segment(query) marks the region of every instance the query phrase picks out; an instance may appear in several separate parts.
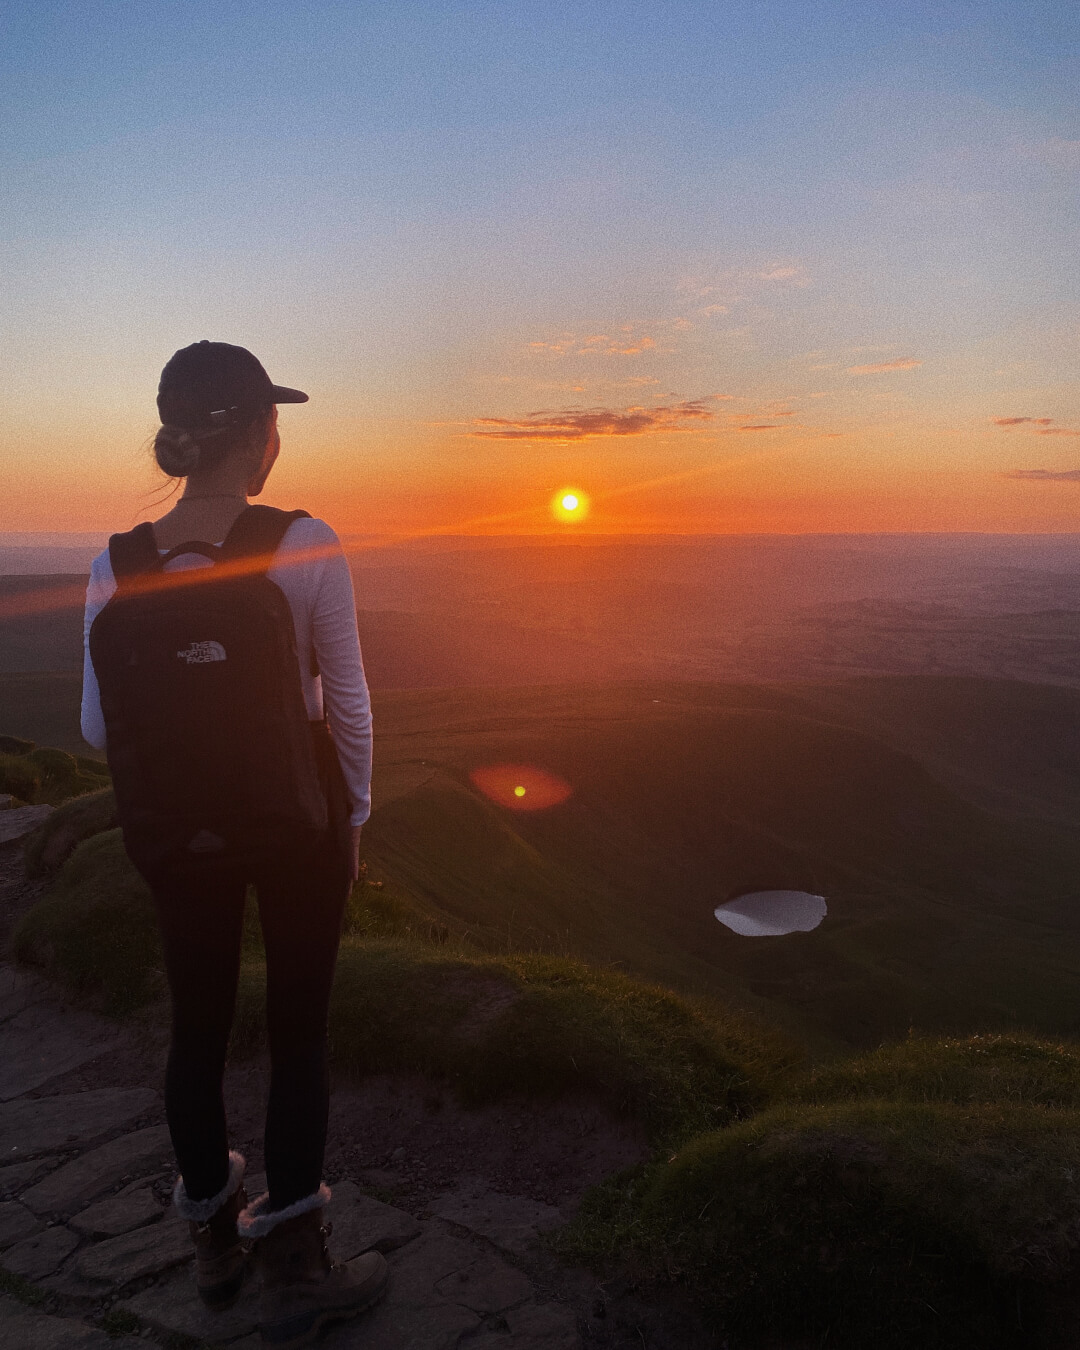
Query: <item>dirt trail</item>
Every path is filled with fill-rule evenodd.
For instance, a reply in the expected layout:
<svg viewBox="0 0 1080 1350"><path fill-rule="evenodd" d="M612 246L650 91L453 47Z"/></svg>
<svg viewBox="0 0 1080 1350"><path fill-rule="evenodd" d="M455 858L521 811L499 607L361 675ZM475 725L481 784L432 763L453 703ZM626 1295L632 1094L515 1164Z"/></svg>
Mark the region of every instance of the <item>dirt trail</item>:
<svg viewBox="0 0 1080 1350"><path fill-rule="evenodd" d="M319 1344L380 1350L705 1350L715 1344L684 1310L643 1300L623 1279L605 1281L558 1264L543 1244L543 1234L568 1219L587 1186L645 1154L641 1132L589 1100L545 1102L518 1100L466 1111L443 1086L414 1077L335 1083L326 1171L332 1190L333 1250L341 1260L375 1247L385 1252L393 1273L388 1295L373 1312L329 1330ZM165 1045L159 1021L121 1027L67 1002L55 987L11 963L10 956L0 966L0 1269L19 1298L0 1296L0 1342L64 1350L97 1350L129 1344L213 1344L252 1350L258 1345L254 1280L228 1312L209 1314L194 1296L187 1231L168 1206L174 1171L159 1091ZM249 1192L261 1186L261 1129L267 1082L266 1064L258 1058L230 1067L226 1088L233 1142L249 1160ZM11 927L44 889L25 877L18 843L0 846L0 938L7 953Z"/></svg>

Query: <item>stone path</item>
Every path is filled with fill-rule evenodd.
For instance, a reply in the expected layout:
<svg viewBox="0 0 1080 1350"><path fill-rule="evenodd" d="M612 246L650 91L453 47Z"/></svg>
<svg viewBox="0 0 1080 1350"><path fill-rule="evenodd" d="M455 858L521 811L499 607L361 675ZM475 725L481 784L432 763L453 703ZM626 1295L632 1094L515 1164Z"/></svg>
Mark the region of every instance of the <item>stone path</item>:
<svg viewBox="0 0 1080 1350"><path fill-rule="evenodd" d="M8 965L0 965L0 1037L4 1051L0 1059L0 1102L7 1102L34 1090L55 1077L123 1046L125 1038L114 1025L75 1009L65 1007L52 986L39 977Z"/></svg>
<svg viewBox="0 0 1080 1350"><path fill-rule="evenodd" d="M640 1141L621 1137L614 1124L606 1134L584 1108L524 1104L495 1119L446 1105L432 1116L398 1087L374 1082L335 1091L332 1107L331 1248L337 1260L349 1260L373 1248L385 1253L392 1272L388 1293L375 1309L327 1330L318 1342L329 1350L702 1350L713 1344L684 1314L637 1301L633 1291L560 1266L543 1245L542 1234L567 1220L584 1185L640 1155ZM137 1035L66 1003L55 988L31 973L0 962L0 1345L39 1350L100 1350L148 1345L253 1349L259 1345L256 1280L249 1280L232 1309L210 1314L194 1293L190 1238L169 1204L175 1168L159 1093L147 1084L160 1072L160 1046L149 1065ZM237 1068L228 1093L240 1144L254 1157L261 1128L257 1065ZM540 1172L563 1159L545 1200L513 1192L512 1161L524 1157ZM247 1177L249 1195L266 1188L257 1172ZM0 859L13 875L13 858Z"/></svg>
<svg viewBox="0 0 1080 1350"><path fill-rule="evenodd" d="M0 844L8 843L22 838L38 827L52 812L54 808L48 805L12 807L10 794L5 803L0 803Z"/></svg>
<svg viewBox="0 0 1080 1350"><path fill-rule="evenodd" d="M209 1314L194 1295L188 1230L167 1205L174 1172L158 1094L147 1088L108 1088L36 1097L25 1094L0 1106L0 1270L8 1276L6 1287L44 1304L44 1310L7 1298L0 1300L0 1343L61 1349L185 1336L203 1345L257 1345L256 1283L250 1280L233 1309ZM393 1273L388 1295L373 1312L326 1332L324 1344L398 1350L516 1347L526 1350L574 1350L582 1344L576 1308L541 1294L529 1272L539 1233L563 1221L561 1211L540 1202L461 1187L420 1217L377 1199L349 1180L336 1182L330 1209L335 1257L345 1261L373 1248L386 1253ZM253 1195L265 1182L256 1174L248 1179ZM110 1339L104 1328L130 1335Z"/></svg>

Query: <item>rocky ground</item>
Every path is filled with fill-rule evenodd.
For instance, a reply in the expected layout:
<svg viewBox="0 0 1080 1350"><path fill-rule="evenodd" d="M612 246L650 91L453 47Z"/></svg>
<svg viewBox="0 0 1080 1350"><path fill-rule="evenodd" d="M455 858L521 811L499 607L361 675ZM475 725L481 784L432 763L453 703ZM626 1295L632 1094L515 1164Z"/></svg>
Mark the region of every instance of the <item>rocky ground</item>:
<svg viewBox="0 0 1080 1350"><path fill-rule="evenodd" d="M331 1249L340 1261L377 1247L392 1267L388 1294L374 1310L325 1332L321 1345L379 1350L623 1350L703 1350L715 1344L684 1310L641 1298L624 1277L608 1280L560 1265L544 1245L544 1234L568 1219L586 1186L644 1154L642 1136L589 1101L546 1103L520 1101L467 1111L443 1088L420 1079L381 1079L334 1085L327 1177L333 1189ZM175 1174L159 1089L165 1039L159 1018L122 1027L65 1001L53 986L6 961L0 973L0 1344L39 1350L94 1350L131 1345L255 1347L258 1343L256 1282L250 1279L232 1310L209 1314L195 1297L188 1232L168 1203ZM261 1118L266 1086L265 1064L251 1060L229 1070L227 1091L234 1141L249 1159L248 1193L261 1189ZM11 925L42 889L23 875L20 844L0 844L0 938L6 951Z"/></svg>

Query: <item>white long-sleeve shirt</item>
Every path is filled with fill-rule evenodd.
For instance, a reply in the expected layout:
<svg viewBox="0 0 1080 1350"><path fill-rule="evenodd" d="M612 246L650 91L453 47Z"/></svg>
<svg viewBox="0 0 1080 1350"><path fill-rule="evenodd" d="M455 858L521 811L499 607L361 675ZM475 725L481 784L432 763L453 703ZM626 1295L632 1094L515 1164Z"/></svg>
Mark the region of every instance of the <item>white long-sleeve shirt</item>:
<svg viewBox="0 0 1080 1350"><path fill-rule="evenodd" d="M300 676L309 719L321 720L326 711L349 793L352 825L361 825L370 815L370 787L372 756L372 721L369 695L359 643L351 573L335 531L321 519L300 518L290 523L266 575L284 592L292 612L298 653L314 650L321 675L313 676L301 655ZM92 561L84 620L84 666L81 720L82 734L90 745L103 751L107 742L98 683L89 654L89 632L94 619L117 589L107 548ZM167 571L212 565L202 554L186 554L164 564Z"/></svg>

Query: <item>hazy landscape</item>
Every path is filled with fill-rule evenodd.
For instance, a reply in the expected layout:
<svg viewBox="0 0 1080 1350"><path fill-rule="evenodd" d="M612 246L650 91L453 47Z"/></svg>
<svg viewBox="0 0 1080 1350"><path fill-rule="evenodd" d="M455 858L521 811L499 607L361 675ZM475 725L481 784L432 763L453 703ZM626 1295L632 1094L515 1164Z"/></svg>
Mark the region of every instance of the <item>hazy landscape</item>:
<svg viewBox="0 0 1080 1350"><path fill-rule="evenodd" d="M1074 826L1080 791L1080 540L1066 537L859 536L580 542L462 541L356 548L352 555L364 656L375 698L377 752L368 856L389 887L430 922L489 946L566 952L627 968L686 991L731 997L821 1044L869 1045L907 1031L1034 1028L1061 1035L1080 1030L1073 992L1080 973L1080 922L1075 905L1080 849ZM82 576L66 572L0 578L0 723L7 732L84 754L78 727ZM829 896L829 919L815 932L753 943L728 933L711 918L714 905L748 887L806 888ZM475 767L506 762L535 766L566 781L572 793L563 805L532 815L486 799L468 779Z"/></svg>
<svg viewBox="0 0 1080 1350"><path fill-rule="evenodd" d="M634 680L780 680L887 674L975 674L1080 687L1080 535L932 535L860 536L718 536L635 539L442 539L401 544L348 539L367 671L372 688L398 689ZM81 664L81 590L97 541L73 546L0 536L0 672L77 670Z"/></svg>
<svg viewBox="0 0 1080 1350"><path fill-rule="evenodd" d="M708 1344L760 1345L764 1335L835 1332L837 1344L1051 1346L1075 1310L1061 1271L1071 1269L1073 1190L1058 1185L1080 1095L1080 836L1080 542L1072 536L826 536L574 542L445 540L394 546L354 540L351 556L376 729L373 813L365 832L366 875L353 895L337 988L331 1046L341 1073L420 1072L473 1102L585 1092L648 1131L651 1160L589 1192L557 1242L565 1258L594 1265L629 1260L650 1289L685 1287ZM0 760L25 800L63 803L28 846L27 865L51 887L13 929L18 957L113 1016L160 1005L160 959L143 889L124 858L100 772L78 734L82 602L87 556L53 543L11 549L28 568L0 576L0 733L16 737ZM812 931L748 939L715 922L713 909L737 893L777 888L825 896L828 916ZM260 1048L258 935L247 952L236 1053ZM690 1331L659 1313L648 1344L675 1348ZM774 1228L759 1216L799 1194L798 1218ZM529 791L556 783L552 806L532 811ZM611 1335L596 1323L595 1345L631 1345ZM930 1253L910 1264L910 1232ZM719 1260L730 1278L715 1288L710 1269Z"/></svg>

